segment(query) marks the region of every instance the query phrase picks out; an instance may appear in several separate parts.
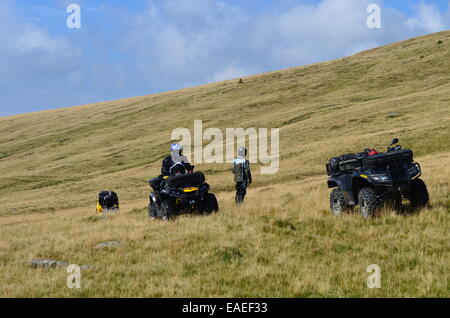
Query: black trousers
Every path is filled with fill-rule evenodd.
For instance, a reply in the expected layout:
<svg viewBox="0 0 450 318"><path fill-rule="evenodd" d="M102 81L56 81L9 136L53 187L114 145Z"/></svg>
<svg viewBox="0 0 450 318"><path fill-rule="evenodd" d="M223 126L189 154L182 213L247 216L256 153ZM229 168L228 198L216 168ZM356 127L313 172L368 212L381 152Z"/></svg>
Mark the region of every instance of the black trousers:
<svg viewBox="0 0 450 318"><path fill-rule="evenodd" d="M238 203L243 202L246 194L247 185L247 181L243 181L245 182L240 182L236 183L236 194L235 201Z"/></svg>

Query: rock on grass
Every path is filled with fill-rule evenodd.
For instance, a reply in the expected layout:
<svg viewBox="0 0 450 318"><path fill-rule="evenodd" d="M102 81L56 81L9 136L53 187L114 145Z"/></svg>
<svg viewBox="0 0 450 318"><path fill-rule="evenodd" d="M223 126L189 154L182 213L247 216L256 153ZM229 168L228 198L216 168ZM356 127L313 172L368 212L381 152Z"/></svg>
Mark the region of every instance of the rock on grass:
<svg viewBox="0 0 450 318"><path fill-rule="evenodd" d="M99 249L97 248L111 247L120 245L120 241L106 241L108 242L104 242L97 245L96 244L95 248Z"/></svg>
<svg viewBox="0 0 450 318"><path fill-rule="evenodd" d="M62 266L67 266L69 265L67 262L54 260L32 260L31 263L31 267L34 268L54 268Z"/></svg>
<svg viewBox="0 0 450 318"><path fill-rule="evenodd" d="M385 116L388 118L394 118L402 116L398 113L393 112L388 114Z"/></svg>

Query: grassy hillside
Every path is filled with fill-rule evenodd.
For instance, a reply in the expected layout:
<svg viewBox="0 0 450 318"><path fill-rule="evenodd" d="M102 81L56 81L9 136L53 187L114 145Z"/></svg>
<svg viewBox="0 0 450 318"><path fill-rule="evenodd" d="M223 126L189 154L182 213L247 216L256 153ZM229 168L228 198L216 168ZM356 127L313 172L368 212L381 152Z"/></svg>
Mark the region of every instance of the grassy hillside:
<svg viewBox="0 0 450 318"><path fill-rule="evenodd" d="M0 118L0 296L149 296L269 296L280 297L337 296L450 297L449 253L450 203L450 32L442 32L389 45L337 60L248 77L240 84L233 80L165 93L78 107ZM280 171L274 175L260 175L257 165L253 169L255 182L243 207L234 207L232 177L227 164L198 164L219 198L221 213L208 217L183 217L168 223L149 221L145 211L149 189L146 181L159 173L161 158L166 155L172 129L179 127L192 129L195 118L203 120L204 128L213 127L280 127ZM411 147L422 165L433 206L414 216L398 216L388 209L380 219L363 220L355 214L336 219L330 215L324 165L329 157L373 146L383 148L392 137L398 137L404 147ZM97 267L83 271L82 290L66 289L66 269L33 270L28 263L36 258L51 258L77 264L89 264ZM104 189L117 189L122 203L122 214L106 219L93 218L97 193ZM382 289L374 290L366 288L367 266L374 263L380 265L382 272ZM121 240L121 246L98 251L93 246L106 240Z"/></svg>

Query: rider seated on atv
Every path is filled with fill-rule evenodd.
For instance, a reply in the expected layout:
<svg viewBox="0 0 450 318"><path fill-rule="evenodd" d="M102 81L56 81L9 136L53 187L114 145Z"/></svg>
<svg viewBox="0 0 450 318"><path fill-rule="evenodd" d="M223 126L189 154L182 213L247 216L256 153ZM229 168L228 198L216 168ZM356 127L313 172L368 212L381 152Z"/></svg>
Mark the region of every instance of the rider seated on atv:
<svg viewBox="0 0 450 318"><path fill-rule="evenodd" d="M185 156L183 156L183 147L179 144L172 144L170 149L172 154L163 159L161 171L161 175L165 176L169 176L183 174L191 173L195 167L190 164Z"/></svg>
<svg viewBox="0 0 450 318"><path fill-rule="evenodd" d="M150 183L155 192L164 186L165 177L181 175L192 173L195 167L190 164L185 156L183 156L183 147L179 144L172 144L170 148L171 154L164 158L162 162L161 173L158 177L151 179Z"/></svg>

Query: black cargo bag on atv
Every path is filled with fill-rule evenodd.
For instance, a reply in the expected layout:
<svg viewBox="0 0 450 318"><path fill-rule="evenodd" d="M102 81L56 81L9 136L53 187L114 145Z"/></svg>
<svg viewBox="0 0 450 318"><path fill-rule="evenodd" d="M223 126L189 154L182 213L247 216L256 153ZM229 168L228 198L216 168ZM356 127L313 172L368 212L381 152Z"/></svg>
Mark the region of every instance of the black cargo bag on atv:
<svg viewBox="0 0 450 318"><path fill-rule="evenodd" d="M329 162L326 166L328 176L329 175L337 174L339 173L352 171L356 169L361 167L362 163L361 164L361 159L355 154L345 154L338 157L331 158Z"/></svg>
<svg viewBox="0 0 450 318"><path fill-rule="evenodd" d="M389 164L393 162L405 162L409 163L413 162L413 154L412 150L406 149L391 152L376 154L378 155L368 156L362 159L362 164L365 169L371 169L384 168Z"/></svg>

